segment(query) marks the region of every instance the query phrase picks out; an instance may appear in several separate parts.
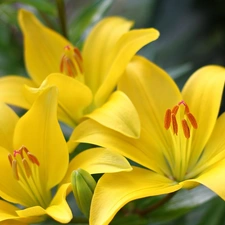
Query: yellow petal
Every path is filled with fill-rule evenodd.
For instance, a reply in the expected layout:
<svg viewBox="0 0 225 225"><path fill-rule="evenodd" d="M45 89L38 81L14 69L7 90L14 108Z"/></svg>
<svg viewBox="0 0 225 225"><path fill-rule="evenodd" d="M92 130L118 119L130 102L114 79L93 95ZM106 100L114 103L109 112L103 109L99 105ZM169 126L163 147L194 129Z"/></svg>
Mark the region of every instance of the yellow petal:
<svg viewBox="0 0 225 225"><path fill-rule="evenodd" d="M102 82L105 76L108 69L112 62L111 53L117 42L123 34L127 32L133 24L132 22L119 17L109 17L101 21L96 25L88 36L85 42L82 53L83 53L85 73L85 82L91 89L95 93Z"/></svg>
<svg viewBox="0 0 225 225"><path fill-rule="evenodd" d="M60 63L63 51L65 46L72 45L68 41L59 34L52 30L46 27L39 22L33 14L25 10L21 9L19 12L19 23L24 35L25 57L26 66L28 71L30 75L37 85L41 83L45 78L48 74L55 72L59 72L60 68Z"/></svg>
<svg viewBox="0 0 225 225"><path fill-rule="evenodd" d="M225 200L225 188L224 190L225 182L224 178L225 164L225 160L222 160L212 166L203 172L199 176L194 179L188 180L181 183L184 186L190 186L194 184L192 183L199 183L207 187L217 194L218 195L224 200Z"/></svg>
<svg viewBox="0 0 225 225"><path fill-rule="evenodd" d="M198 161L204 147L210 136L215 125L219 110L223 91L224 86L225 74L225 70L223 67L215 66L205 66L194 73L187 82L184 87L182 91L183 97L185 101L188 105L191 113L195 116L199 127L195 130L197 131L193 133L192 142L192 151L190 161L190 169Z"/></svg>
<svg viewBox="0 0 225 225"><path fill-rule="evenodd" d="M164 119L166 110L174 107L182 99L179 89L167 73L160 68L143 57L135 56L126 68L125 74L121 77L118 88L126 94L130 98L138 112L141 122L142 131L144 140L142 140L144 146L148 146L149 151L153 151L155 155L158 155L158 160L156 161L160 163L160 168L165 161L165 157L171 166L174 163L171 154L173 154L171 146L174 146L169 136L170 134L164 127Z"/></svg>
<svg viewBox="0 0 225 225"><path fill-rule="evenodd" d="M68 151L66 143L62 132L57 119L57 92L55 87L51 87L44 90L38 97L29 111L21 118L17 124L14 135L15 135L14 142L14 149L18 149L23 145L33 154L37 157L40 163L39 169L42 185L48 189L52 188L54 186L59 183L64 176L68 166Z"/></svg>
<svg viewBox="0 0 225 225"><path fill-rule="evenodd" d="M67 173L62 182L62 183L66 183L70 182L70 178L72 171L81 168L85 170L91 174L102 173L111 173L123 171L129 171L132 169L129 163L124 157L119 154L108 149L100 148L93 148L82 152L73 158L70 163L69 166Z"/></svg>
<svg viewBox="0 0 225 225"><path fill-rule="evenodd" d="M0 216L1 214L0 220L0 224L7 225L7 224L14 225L24 225L28 223L25 223L25 218L21 219L22 221L23 219L24 223L20 221L19 222L20 218L19 217L16 212L18 209L17 207L5 201L1 200L0 201Z"/></svg>
<svg viewBox="0 0 225 225"><path fill-rule="evenodd" d="M150 29L145 29L133 30L129 32L128 32L121 37L116 44L111 54L112 54L111 59L110 66L103 82L96 94L95 100L95 104L98 106L103 104L107 99L115 87L120 77L123 73L127 65L132 58L136 53L139 50L144 46L149 43L157 39L159 35L158 31L152 28Z"/></svg>
<svg viewBox="0 0 225 225"><path fill-rule="evenodd" d="M121 208L127 203L133 200L146 197L159 195L163 194L167 194L179 190L181 187L181 185L177 184L165 177L157 174L149 170L144 169L135 167L132 171L128 172L124 172L113 174L105 174L99 181L97 185L93 196L90 215L90 225L107 225L118 211Z"/></svg>
<svg viewBox="0 0 225 225"><path fill-rule="evenodd" d="M0 79L0 91L1 89L0 96L0 101L6 102L6 103L18 106L26 109L30 108L30 105L25 98L23 94L25 84L32 87L35 87L35 83L29 79L23 77L17 76L6 76L1 78Z"/></svg>
<svg viewBox="0 0 225 225"><path fill-rule="evenodd" d="M56 194L53 199L50 206L46 209L47 214L53 218L55 220L61 223L67 223L73 218L72 213L66 201L66 196L68 192L68 190L71 190L71 184L69 183L61 186L60 187L57 191Z"/></svg>
<svg viewBox="0 0 225 225"><path fill-rule="evenodd" d="M217 162L225 158L225 139L223 138L225 135L225 113L223 113L218 119L215 126L211 136L205 147L200 159L196 165L192 170L191 172L195 174L201 173L203 169L207 168Z"/></svg>
<svg viewBox="0 0 225 225"><path fill-rule="evenodd" d="M86 120L77 126L71 136L69 143L75 141L77 142L90 143L97 145L116 151L120 154L146 167L154 170L158 172L162 172L162 168L165 162L165 160L158 154L156 154L156 150L150 146L148 141L149 139L148 133L143 131L141 135L140 139L135 139L127 137L119 133L107 128L92 120Z"/></svg>
<svg viewBox="0 0 225 225"><path fill-rule="evenodd" d="M31 218L36 218L36 222L38 222L37 219L39 219L39 221L44 219L44 216L48 215L54 219L55 220L61 223L68 223L72 218L72 214L70 209L65 199L66 199L67 190L70 185L71 184L66 184L62 186L57 190L56 194L53 199L50 206L46 209L43 208L39 206L30 207L22 210L18 210L17 213L20 217Z"/></svg>
<svg viewBox="0 0 225 225"><path fill-rule="evenodd" d="M17 210L16 213L17 213L19 217L24 218L26 218L34 223L39 222L44 220L46 213L46 212L42 207L38 206L34 206L32 207L26 208L22 210Z"/></svg>
<svg viewBox="0 0 225 225"><path fill-rule="evenodd" d="M12 143L13 139L13 135L16 124L18 120L19 119L17 115L10 107L3 103L0 103L0 142L0 146L3 147L12 151L13 148Z"/></svg>
<svg viewBox="0 0 225 225"><path fill-rule="evenodd" d="M91 114L87 115L86 116L96 121L104 126L105 126L123 134L129 137L138 138L140 135L140 124L139 117L136 110L130 100L123 92L117 91L111 95L111 96L107 102L101 107L94 110Z"/></svg>
<svg viewBox="0 0 225 225"><path fill-rule="evenodd" d="M77 80L59 73L53 73L48 76L43 82L40 87L35 89L33 88L27 88L26 94L26 98L29 99L29 102L33 102L37 94L44 89L51 86L56 86L58 90L58 116L60 120L73 127L77 124L84 113L84 109L91 103L92 99L92 94L89 88L85 85Z"/></svg>

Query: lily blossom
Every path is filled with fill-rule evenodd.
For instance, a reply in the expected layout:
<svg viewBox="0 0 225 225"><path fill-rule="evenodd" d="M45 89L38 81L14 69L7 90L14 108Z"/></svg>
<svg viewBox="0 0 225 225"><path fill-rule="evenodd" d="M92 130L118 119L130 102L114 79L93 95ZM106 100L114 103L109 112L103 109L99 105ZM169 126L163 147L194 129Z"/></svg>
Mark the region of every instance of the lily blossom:
<svg viewBox="0 0 225 225"><path fill-rule="evenodd" d="M143 167L133 167L132 171L126 173L122 172L118 174L105 174L98 182L92 202L90 220L90 225L105 225L109 223L120 208L131 200L175 192L182 188L192 188L200 184L209 188L225 200L225 182L224 178L225 164L225 114L218 116L225 80L225 68L214 65L206 66L198 70L189 78L181 92L167 73L143 57L135 56L128 66L119 83L119 89L129 97L137 110L141 121L141 133L138 139L129 138L115 131L111 130L92 120L87 120L78 126L72 136L72 140L90 143L106 147L119 153L137 163Z"/></svg>
<svg viewBox="0 0 225 225"><path fill-rule="evenodd" d="M65 140L57 119L57 91L56 87L51 87L44 90L38 97L28 112L20 118L15 114L13 110L3 103L0 104L1 119L0 122L0 187L0 222L8 222L18 224L24 224L40 222L48 216L61 223L68 223L72 218L72 213L66 201L66 196L71 189L70 180L66 178L69 177L72 170L82 168L92 173L102 173L107 172L128 171L132 169L126 159L117 153L115 154L102 148L90 149L79 154L69 163L69 156L67 144Z"/></svg>
<svg viewBox="0 0 225 225"><path fill-rule="evenodd" d="M25 60L28 73L30 78L15 76L6 76L0 79L0 100L10 104L19 106L28 109L34 100L37 93L47 87L56 85L59 91L58 102L59 102L58 113L58 118L73 128L80 122L84 115L89 117L110 128L119 130L122 133L129 136L137 137L137 131L127 134L126 131L131 130L127 121L119 119L124 125L115 122L121 116L116 108L109 105L92 114L94 110L102 106L108 99L115 88L118 80L129 62L136 53L140 49L147 44L157 39L159 35L158 31L152 28L146 29L136 29L128 31L134 23L120 17L112 17L106 18L95 25L85 41L82 52L59 34L41 24L33 14L23 9L19 11L19 23L24 35ZM118 104L123 106L124 110L132 108L125 105L130 104L128 98L124 97L123 93L117 92L112 100L114 105ZM106 119L106 114L114 118L113 123L112 120ZM127 112L127 118L133 113Z"/></svg>

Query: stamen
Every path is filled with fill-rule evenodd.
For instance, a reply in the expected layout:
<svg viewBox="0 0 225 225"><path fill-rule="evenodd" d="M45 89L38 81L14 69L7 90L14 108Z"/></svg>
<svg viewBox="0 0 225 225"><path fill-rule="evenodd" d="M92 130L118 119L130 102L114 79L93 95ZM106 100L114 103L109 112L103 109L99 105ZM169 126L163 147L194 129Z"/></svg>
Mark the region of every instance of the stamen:
<svg viewBox="0 0 225 225"><path fill-rule="evenodd" d="M22 161L26 174L28 178L30 177L32 173L31 170L31 169L26 159L24 158L23 157Z"/></svg>
<svg viewBox="0 0 225 225"><path fill-rule="evenodd" d="M73 50L70 46L65 46L64 50L64 54L61 59L60 68L60 72L61 72L71 77L75 77L79 75L83 74L83 63L82 56L78 48L75 47Z"/></svg>
<svg viewBox="0 0 225 225"><path fill-rule="evenodd" d="M182 121L182 126L184 134L187 139L190 138L190 130L186 120L184 118Z"/></svg>
<svg viewBox="0 0 225 225"><path fill-rule="evenodd" d="M10 164L12 168L14 178L18 180L19 180L19 173L23 171L24 171L28 178L32 175L32 171L31 167L33 163L34 165L35 163L38 167L40 164L37 158L31 153L28 150L25 146L22 146L20 149L16 150L14 150L13 154L9 154L8 157ZM28 164L30 163L28 162L32 163L32 164ZM25 155L24 153L25 151Z"/></svg>
<svg viewBox="0 0 225 225"><path fill-rule="evenodd" d="M197 126L197 122L195 118L191 113L188 113L186 114L189 121L193 127L193 128L197 129L198 125Z"/></svg>
<svg viewBox="0 0 225 225"><path fill-rule="evenodd" d="M38 166L40 165L39 161L38 160L32 153L28 152L27 155L30 161Z"/></svg>
<svg viewBox="0 0 225 225"><path fill-rule="evenodd" d="M171 109L173 110L167 109L166 111L164 119L164 126L167 131L170 127L172 122L172 130L175 135L179 134L178 133L178 129L180 125L181 124L183 131L184 134L187 139L190 138L190 125L195 129L199 128L198 127L197 122L194 116L190 111L188 105L182 100L176 105ZM183 107L183 109L179 114L177 117L178 110L181 108L179 107ZM178 124L177 118L181 120Z"/></svg>
<svg viewBox="0 0 225 225"><path fill-rule="evenodd" d="M18 171L17 161L14 159L12 162L12 167L13 175L16 180L19 180L19 176Z"/></svg>
<svg viewBox="0 0 225 225"><path fill-rule="evenodd" d="M8 158L11 166L12 167L13 158L11 154L8 154Z"/></svg>
<svg viewBox="0 0 225 225"><path fill-rule="evenodd" d="M189 111L189 108L185 103L185 114L187 114L191 111Z"/></svg>
<svg viewBox="0 0 225 225"><path fill-rule="evenodd" d="M173 133L177 135L178 131L178 126L177 122L176 117L173 113L172 116L172 121Z"/></svg>
<svg viewBox="0 0 225 225"><path fill-rule="evenodd" d="M172 113L176 115L179 108L179 106L177 105L172 109Z"/></svg>
<svg viewBox="0 0 225 225"><path fill-rule="evenodd" d="M164 120L164 126L166 130L169 129L171 122L171 110L169 109L167 109Z"/></svg>

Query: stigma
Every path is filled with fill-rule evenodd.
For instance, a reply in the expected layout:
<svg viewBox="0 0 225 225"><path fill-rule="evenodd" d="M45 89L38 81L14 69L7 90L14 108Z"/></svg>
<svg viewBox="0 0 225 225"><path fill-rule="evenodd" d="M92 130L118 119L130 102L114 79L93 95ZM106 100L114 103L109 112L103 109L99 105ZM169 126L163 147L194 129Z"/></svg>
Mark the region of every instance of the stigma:
<svg viewBox="0 0 225 225"><path fill-rule="evenodd" d="M181 101L171 109L167 109L165 114L164 121L164 127L167 131L171 126L173 133L173 134L178 135L179 124L180 125L181 125L183 132L184 136L188 139L190 138L190 128L192 127L195 129L199 128L198 127L197 122L194 116L190 111L188 105L183 101ZM179 109L181 111L179 114L178 116L178 113ZM182 106L183 110L182 112L181 109L181 108ZM179 117L179 121L178 119Z"/></svg>
<svg viewBox="0 0 225 225"><path fill-rule="evenodd" d="M15 150L14 149L13 154L8 154L8 158L12 169L13 175L13 176L16 180L20 180L20 176L25 176L28 178L32 176L33 166L40 166L40 164L37 158L30 152L28 150L25 146L23 146L17 150Z"/></svg>
<svg viewBox="0 0 225 225"><path fill-rule="evenodd" d="M60 72L66 74L67 76L74 77L74 78L78 76L83 74L83 61L81 53L77 47L73 48L69 46L65 46L64 49L64 53L61 59L60 68Z"/></svg>

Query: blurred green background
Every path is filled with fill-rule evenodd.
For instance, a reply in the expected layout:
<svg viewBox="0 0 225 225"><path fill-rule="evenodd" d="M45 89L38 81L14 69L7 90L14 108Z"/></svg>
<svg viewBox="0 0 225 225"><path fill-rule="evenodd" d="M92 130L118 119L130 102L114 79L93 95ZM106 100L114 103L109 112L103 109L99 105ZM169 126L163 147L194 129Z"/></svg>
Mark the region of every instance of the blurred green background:
<svg viewBox="0 0 225 225"><path fill-rule="evenodd" d="M225 0L219 0L120 0L66 0L64 5L65 9L65 26L61 26L60 12L58 14L57 4L61 5L63 1L55 0L23 0L19 1L9 0L0 0L0 76L12 74L27 76L23 58L23 38L17 22L17 12L20 7L26 8L34 12L44 24L67 36L73 44L81 48L84 39L91 27L104 16L119 15L135 21L135 28L154 27L160 31L160 38L156 41L143 48L139 53L150 59L168 72L176 81L179 86L182 87L187 78L197 69L202 66L210 64L216 64L225 66ZM131 225L133 224L138 225L147 224L151 225L172 224L187 225L221 225L225 224L225 203L206 188L200 187L190 191L184 190L180 192L168 203L163 207L150 215L146 218L139 218L134 215L129 217L121 217L117 216L112 224ZM125 207L133 207L137 206L144 207L154 202L158 198L151 198L133 202ZM221 112L225 111L225 101L223 100L221 107ZM53 224L52 221L47 224Z"/></svg>

